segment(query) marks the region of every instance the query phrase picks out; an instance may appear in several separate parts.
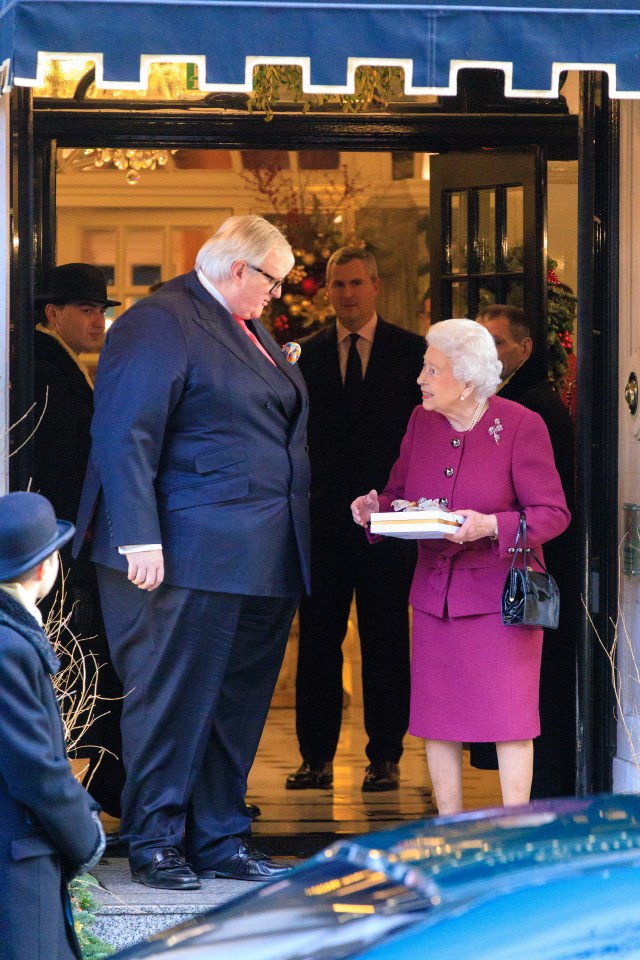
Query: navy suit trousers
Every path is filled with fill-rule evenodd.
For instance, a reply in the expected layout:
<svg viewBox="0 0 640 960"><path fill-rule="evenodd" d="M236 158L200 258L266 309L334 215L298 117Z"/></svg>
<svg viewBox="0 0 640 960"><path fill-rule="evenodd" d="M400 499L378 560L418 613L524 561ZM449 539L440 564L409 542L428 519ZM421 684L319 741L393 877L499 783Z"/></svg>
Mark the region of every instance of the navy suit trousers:
<svg viewBox="0 0 640 960"><path fill-rule="evenodd" d="M188 589L164 584L152 592L142 591L129 582L125 573L97 564L102 606L112 659L124 688L122 719L123 758L126 772L121 833L128 846L132 870L150 862L157 851L169 845L183 851L195 869L207 868L237 852L241 839L252 832L244 801L247 779L259 744L298 598L256 597Z"/></svg>

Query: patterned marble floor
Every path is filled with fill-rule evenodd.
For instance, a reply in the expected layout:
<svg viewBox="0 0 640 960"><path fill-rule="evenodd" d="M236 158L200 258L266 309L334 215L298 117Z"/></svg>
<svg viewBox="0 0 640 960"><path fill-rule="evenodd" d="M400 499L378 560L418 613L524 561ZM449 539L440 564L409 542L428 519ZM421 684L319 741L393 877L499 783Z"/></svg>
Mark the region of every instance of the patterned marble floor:
<svg viewBox="0 0 640 960"><path fill-rule="evenodd" d="M295 734L295 714L292 708L272 708L249 781L248 800L261 806L262 814L254 826L255 835L275 838L319 834L332 835L362 833L421 819L436 812L431 799L429 775L421 741L408 735L405 740L405 750L401 763L401 785L399 790L378 794L361 792L361 784L367 762L364 750L366 741L363 729L361 707L351 706L344 710L341 736L334 766L334 790L287 791L284 786L286 775L296 769L300 762ZM473 770L465 753L464 778L465 804L470 809L500 804L500 791L497 773Z"/></svg>
<svg viewBox="0 0 640 960"><path fill-rule="evenodd" d="M401 785L398 791L379 793L362 793L361 785L367 763L361 706L351 705L344 710L341 735L334 767L334 790L287 791L284 786L287 775L299 766L300 760L295 733L295 710L290 707L276 707L271 709L254 766L250 775L247 799L261 807L261 816L254 824L255 844L273 855L303 857L310 855L341 836L379 830L432 816L437 812L431 798L429 775L421 741L407 734L401 764ZM465 752L463 771L465 806L470 809L500 805L501 797L497 772L476 770L470 767ZM108 832L116 832L119 822L103 815L103 821Z"/></svg>

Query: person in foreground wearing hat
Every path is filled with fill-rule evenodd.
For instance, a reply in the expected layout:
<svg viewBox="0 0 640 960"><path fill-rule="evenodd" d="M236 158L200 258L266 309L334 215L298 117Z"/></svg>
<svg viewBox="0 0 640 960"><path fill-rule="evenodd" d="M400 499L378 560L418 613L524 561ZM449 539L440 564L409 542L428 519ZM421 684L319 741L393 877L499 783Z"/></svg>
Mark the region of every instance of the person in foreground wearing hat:
<svg viewBox="0 0 640 960"><path fill-rule="evenodd" d="M66 756L60 712L50 678L61 666L42 628L37 602L51 590L58 572L58 549L70 540L75 529L71 523L56 519L51 503L37 494L21 492L0 496L0 892L0 956L16 960L68 960L82 957L71 917L67 880L94 867L104 850L104 835L98 816L98 806L74 778Z"/></svg>
<svg viewBox="0 0 640 960"><path fill-rule="evenodd" d="M75 522L91 444L90 431L93 414L93 382L79 354L100 351L104 337L106 308L120 303L108 297L105 276L99 268L85 263L70 263L55 267L44 275L40 292L35 296L38 318L34 339L34 397L35 401L34 470L32 489L49 499L58 517ZM53 623L70 614L69 629L82 640L84 651L95 657L99 667L97 693L102 698L99 718L92 726L84 751L91 761L88 779L89 789L104 810L115 817L120 817L120 795L125 780L121 759L120 721L122 689L111 663L101 611L95 569L89 558L90 545L87 541L74 561L69 546L61 550L61 567L64 574L64 591L60 575L55 588L40 606L46 623L50 612Z"/></svg>

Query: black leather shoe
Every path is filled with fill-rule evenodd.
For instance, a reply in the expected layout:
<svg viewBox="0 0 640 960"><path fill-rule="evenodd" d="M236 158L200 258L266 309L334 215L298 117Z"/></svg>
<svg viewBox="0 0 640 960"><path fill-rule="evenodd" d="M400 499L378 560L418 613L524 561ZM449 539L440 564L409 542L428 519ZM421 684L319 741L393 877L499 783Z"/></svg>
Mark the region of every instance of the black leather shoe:
<svg viewBox="0 0 640 960"><path fill-rule="evenodd" d="M377 792L390 791L399 789L399 768L398 764L391 761L372 761L367 768L365 774L362 786L363 791Z"/></svg>
<svg viewBox="0 0 640 960"><path fill-rule="evenodd" d="M242 842L237 853L209 868L198 870L198 878L203 879L209 879L222 878L263 882L274 879L280 878L290 871L291 867L278 864L270 859L268 855L249 847L246 843Z"/></svg>
<svg viewBox="0 0 640 960"><path fill-rule="evenodd" d="M136 870L132 870L131 876L133 881L147 886L161 889L184 890L196 890L202 888L198 878L175 848L163 848L156 853L151 862Z"/></svg>
<svg viewBox="0 0 640 960"><path fill-rule="evenodd" d="M294 790L311 789L331 789L333 786L333 765L331 761L324 761L317 763L311 763L304 761L297 771L288 776L285 783L286 789Z"/></svg>
<svg viewBox="0 0 640 960"><path fill-rule="evenodd" d="M261 815L261 811L260 807L255 804L245 802L246 812L249 817L253 820L258 819Z"/></svg>

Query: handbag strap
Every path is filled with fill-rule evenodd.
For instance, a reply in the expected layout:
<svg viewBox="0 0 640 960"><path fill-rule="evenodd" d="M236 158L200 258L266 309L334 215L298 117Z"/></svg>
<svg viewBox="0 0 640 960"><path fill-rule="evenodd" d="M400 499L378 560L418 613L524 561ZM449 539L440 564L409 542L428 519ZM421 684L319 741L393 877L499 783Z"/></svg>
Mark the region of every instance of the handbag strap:
<svg viewBox="0 0 640 960"><path fill-rule="evenodd" d="M523 510L520 514L519 526L516 536L514 554L510 570L510 593L515 595L515 574L516 564L519 554L521 553L523 562L522 566L522 570L524 581L528 586L529 580L529 570L527 562L527 554L530 554L532 558L536 561L542 572L549 578L548 571L543 563L533 550L532 548L527 548L527 531L526 518ZM518 546L522 539L522 546L519 551Z"/></svg>
<svg viewBox="0 0 640 960"><path fill-rule="evenodd" d="M520 517L518 530L516 534L514 553L510 569L509 582L510 584L509 593L512 600L516 593L516 565L520 552L523 559L523 577L526 585L528 584L529 578L526 560L526 520L524 512L520 512ZM518 549L521 539L523 544L522 548Z"/></svg>

